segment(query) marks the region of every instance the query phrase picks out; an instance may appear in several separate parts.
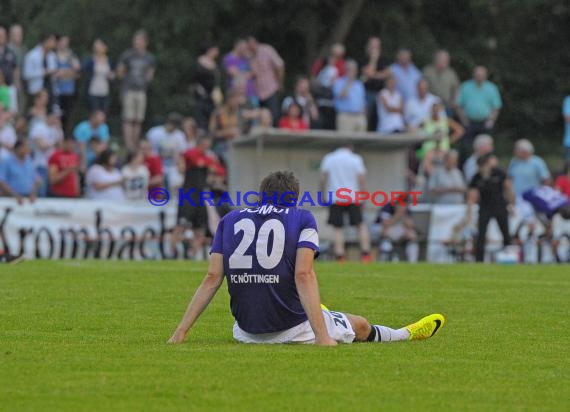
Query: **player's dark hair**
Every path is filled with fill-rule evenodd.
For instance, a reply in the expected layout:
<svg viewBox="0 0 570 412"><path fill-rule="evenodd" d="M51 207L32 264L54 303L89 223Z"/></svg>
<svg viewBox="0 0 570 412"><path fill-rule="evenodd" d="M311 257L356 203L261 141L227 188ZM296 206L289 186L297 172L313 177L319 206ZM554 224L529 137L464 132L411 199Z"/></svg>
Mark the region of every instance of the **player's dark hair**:
<svg viewBox="0 0 570 412"><path fill-rule="evenodd" d="M300 186L299 181L291 171L277 171L270 174L263 179L260 185L260 200L263 200L263 203L282 203L287 205L294 204L299 195Z"/></svg>
<svg viewBox="0 0 570 412"><path fill-rule="evenodd" d="M106 149L101 152L97 158L95 163L102 166L106 166L109 164L111 157L116 154L115 153L112 149Z"/></svg>

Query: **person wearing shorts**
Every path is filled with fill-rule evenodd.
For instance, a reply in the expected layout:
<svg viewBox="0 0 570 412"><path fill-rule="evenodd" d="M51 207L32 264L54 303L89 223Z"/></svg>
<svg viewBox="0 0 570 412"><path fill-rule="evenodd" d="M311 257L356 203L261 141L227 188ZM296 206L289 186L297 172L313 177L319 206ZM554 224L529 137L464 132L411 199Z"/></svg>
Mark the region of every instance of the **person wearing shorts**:
<svg viewBox="0 0 570 412"><path fill-rule="evenodd" d="M327 201L331 202L328 223L334 227L335 236L334 245L335 259L340 262L345 261L344 220L348 214L349 225L358 227L359 242L361 251L361 261L367 264L370 260L370 243L368 229L363 220L361 206L356 204L355 197L355 191L365 190L365 182L366 170L362 157L352 152L352 145L347 144L324 156L320 166L321 176L321 192L328 191L327 197L323 193L323 198L333 197Z"/></svg>
<svg viewBox="0 0 570 412"><path fill-rule="evenodd" d="M372 325L362 316L328 310L321 305L318 284L313 263L319 252L319 237L315 219L310 211L298 208L289 201L285 204L278 203L275 198L261 194L278 194L277 199L282 199L284 194L299 194L299 182L290 171L270 173L260 184L260 202L257 207L234 210L223 217L218 225L210 253L208 273L194 295L181 321L170 339L169 343L182 343L192 327L213 298L226 277L230 301L230 308L235 321L233 328L233 339L243 343L311 343L324 346L333 346L339 343L366 342L390 342L425 339L431 337L442 327L446 319L440 314L430 315L406 327L395 329L381 325Z"/></svg>
<svg viewBox="0 0 570 412"><path fill-rule="evenodd" d="M154 77L155 71L155 57L147 50L148 44L148 40L146 32L139 30L133 35L133 47L122 53L118 62L117 71L118 78L122 79L122 86L121 97L122 103L123 133L127 149L131 151L135 150L138 146L141 132L141 126L145 118L147 99L147 87Z"/></svg>

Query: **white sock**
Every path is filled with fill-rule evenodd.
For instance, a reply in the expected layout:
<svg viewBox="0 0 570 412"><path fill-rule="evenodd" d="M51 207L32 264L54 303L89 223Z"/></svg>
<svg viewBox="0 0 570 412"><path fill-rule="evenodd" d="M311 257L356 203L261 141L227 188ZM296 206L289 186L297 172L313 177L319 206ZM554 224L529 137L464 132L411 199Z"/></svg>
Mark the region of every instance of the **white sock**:
<svg viewBox="0 0 570 412"><path fill-rule="evenodd" d="M406 328L394 329L385 326L379 325L371 325L372 329L370 336L368 337L368 341L373 342L390 342L408 340L410 334Z"/></svg>

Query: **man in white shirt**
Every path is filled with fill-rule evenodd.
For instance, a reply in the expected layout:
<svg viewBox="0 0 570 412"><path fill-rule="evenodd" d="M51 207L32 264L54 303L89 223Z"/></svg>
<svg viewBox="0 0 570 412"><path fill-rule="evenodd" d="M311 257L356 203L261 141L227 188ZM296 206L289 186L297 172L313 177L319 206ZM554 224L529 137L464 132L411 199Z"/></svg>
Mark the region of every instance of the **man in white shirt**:
<svg viewBox="0 0 570 412"><path fill-rule="evenodd" d="M52 33L42 36L42 42L25 55L23 70L23 76L27 83L27 93L30 97L29 101L32 102L35 95L42 89L46 89L51 97L52 91L50 85L50 78L57 70L57 60L54 51L56 44L56 36Z"/></svg>
<svg viewBox="0 0 570 412"><path fill-rule="evenodd" d="M1 160L8 156L13 149L14 145L17 140L17 136L14 128L9 122L10 113L6 110L0 108L0 160Z"/></svg>
<svg viewBox="0 0 570 412"><path fill-rule="evenodd" d="M31 129L29 135L33 156L33 162L37 173L41 178L42 184L38 193L39 197L46 197L48 184L48 159L55 150L57 144L63 140L63 133L60 118L58 113L50 113L46 121L39 121L34 124Z"/></svg>
<svg viewBox="0 0 570 412"><path fill-rule="evenodd" d="M180 115L176 113L172 113L168 115L164 125L156 126L150 129L147 133L146 138L151 144L155 153L159 155L162 161L165 173L168 189L173 190L177 183L181 183L183 178L178 170L178 161L180 156L187 148L186 136L180 129L182 119Z"/></svg>
<svg viewBox="0 0 570 412"><path fill-rule="evenodd" d="M417 97L413 97L406 102L404 112L405 121L409 129L414 130L420 129L423 123L430 117L433 105L440 102L439 98L429 92L429 85L426 79L421 79L418 83L417 88L418 92Z"/></svg>
<svg viewBox="0 0 570 412"><path fill-rule="evenodd" d="M361 261L365 263L370 262L370 243L368 230L363 220L361 206L356 204L355 191L365 191L365 181L366 169L361 156L353 153L351 144L347 144L324 156L320 166L321 176L321 192L328 191L327 197L323 195L322 199L330 203L330 212L328 221L335 229L335 236L334 251L337 261L345 261L345 253L344 236L343 229L345 212L349 217L350 226L357 226L361 251ZM346 200L350 197L351 201Z"/></svg>

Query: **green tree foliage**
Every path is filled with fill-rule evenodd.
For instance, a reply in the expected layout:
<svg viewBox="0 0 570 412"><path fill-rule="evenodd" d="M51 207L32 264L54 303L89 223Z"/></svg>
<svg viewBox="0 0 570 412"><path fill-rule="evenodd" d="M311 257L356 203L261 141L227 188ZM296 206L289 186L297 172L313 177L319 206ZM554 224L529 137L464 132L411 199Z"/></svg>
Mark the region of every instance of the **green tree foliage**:
<svg viewBox="0 0 570 412"><path fill-rule="evenodd" d="M0 19L3 24L20 23L25 27L27 46L32 47L42 32L49 30L70 34L75 51L82 57L88 55L92 39L99 35L109 42L111 56L116 59L122 50L128 47L133 30L144 28L149 32L152 50L158 58L157 77L151 91L150 122L156 121L170 109L191 114L192 104L188 91L192 66L201 44L208 40L217 42L224 53L230 49L236 36L252 33L275 46L287 61L287 83L290 87L296 74L306 73L313 59L325 50L325 46L343 36L350 56L360 58L367 37L372 34L381 34L386 55L393 56L398 47L405 46L413 50L416 63L421 67L429 62L434 51L441 46L449 49L455 66L463 79L469 78L473 65L480 64L488 65L493 81L497 82L502 92L505 104L496 133L508 139L528 137L555 151L560 147L562 131L561 101L570 91L570 79L567 73L570 62L567 24L570 19L570 6L566 0L354 0L349 1L339 0L172 0L167 1L145 0L25 0L5 0L0 3ZM338 30L349 25L345 35ZM119 109L115 98L114 109Z"/></svg>

